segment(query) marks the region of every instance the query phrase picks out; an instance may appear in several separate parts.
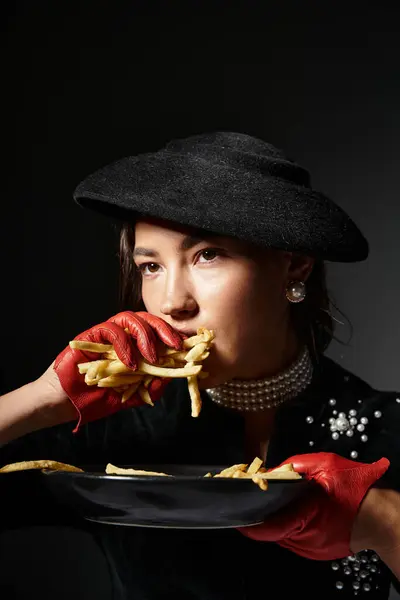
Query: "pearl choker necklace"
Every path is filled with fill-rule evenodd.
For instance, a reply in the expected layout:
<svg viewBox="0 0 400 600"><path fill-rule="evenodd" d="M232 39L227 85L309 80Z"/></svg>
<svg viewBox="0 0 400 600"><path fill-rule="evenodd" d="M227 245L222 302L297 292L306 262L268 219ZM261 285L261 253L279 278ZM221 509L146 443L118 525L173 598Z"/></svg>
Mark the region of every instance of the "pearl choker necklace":
<svg viewBox="0 0 400 600"><path fill-rule="evenodd" d="M257 380L233 380L215 388L211 388L206 390L214 402L224 407L244 411L261 411L275 407L297 396L311 383L313 368L307 347L305 347L298 358L288 369L273 377Z"/></svg>

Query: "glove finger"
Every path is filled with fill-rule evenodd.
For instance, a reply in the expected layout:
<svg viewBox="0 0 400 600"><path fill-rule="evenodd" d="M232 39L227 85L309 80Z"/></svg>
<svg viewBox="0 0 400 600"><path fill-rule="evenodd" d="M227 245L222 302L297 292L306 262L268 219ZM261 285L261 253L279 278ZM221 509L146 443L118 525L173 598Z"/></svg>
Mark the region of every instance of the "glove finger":
<svg viewBox="0 0 400 600"><path fill-rule="evenodd" d="M112 344L117 355L120 361L124 363L130 369L136 370L137 366L137 356L132 338L123 328L112 322L108 321L93 327L89 330L78 336L74 339L85 340L100 343L105 343ZM96 354L96 358L98 358L98 354Z"/></svg>
<svg viewBox="0 0 400 600"><path fill-rule="evenodd" d="M167 322L160 318L147 312L142 311L137 313L137 315L148 323L156 332L158 336L162 341L166 345L177 350L180 350L182 346L182 340L187 336L184 336L177 331L170 325Z"/></svg>
<svg viewBox="0 0 400 600"><path fill-rule="evenodd" d="M110 318L107 322L115 323L123 329L128 329L130 333L136 341L137 347L142 356L151 364L156 364L158 359L156 346L157 342L156 336L150 325L136 313L129 311L124 311Z"/></svg>

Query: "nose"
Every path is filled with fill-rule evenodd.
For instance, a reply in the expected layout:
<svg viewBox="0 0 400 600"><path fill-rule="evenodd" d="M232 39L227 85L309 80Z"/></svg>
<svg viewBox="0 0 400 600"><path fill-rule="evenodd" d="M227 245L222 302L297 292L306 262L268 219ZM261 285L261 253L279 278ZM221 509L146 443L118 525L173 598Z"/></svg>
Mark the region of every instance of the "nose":
<svg viewBox="0 0 400 600"><path fill-rule="evenodd" d="M171 276L167 278L164 294L160 308L162 314L178 319L186 319L194 316L198 311L198 305L193 295L183 277Z"/></svg>

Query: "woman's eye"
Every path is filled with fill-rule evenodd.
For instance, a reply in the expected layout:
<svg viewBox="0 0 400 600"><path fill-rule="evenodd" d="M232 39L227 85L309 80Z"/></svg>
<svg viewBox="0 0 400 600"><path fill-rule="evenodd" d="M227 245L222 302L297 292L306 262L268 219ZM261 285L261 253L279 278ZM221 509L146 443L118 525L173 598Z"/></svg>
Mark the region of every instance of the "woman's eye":
<svg viewBox="0 0 400 600"><path fill-rule="evenodd" d="M199 256L204 258L204 261L201 262L209 262L215 259L218 255L218 254L217 250L211 249L207 249L200 252Z"/></svg>
<svg viewBox="0 0 400 600"><path fill-rule="evenodd" d="M157 263L144 263L146 264L139 265L138 268L141 273L145 275L148 274L154 274L158 272L159 266Z"/></svg>

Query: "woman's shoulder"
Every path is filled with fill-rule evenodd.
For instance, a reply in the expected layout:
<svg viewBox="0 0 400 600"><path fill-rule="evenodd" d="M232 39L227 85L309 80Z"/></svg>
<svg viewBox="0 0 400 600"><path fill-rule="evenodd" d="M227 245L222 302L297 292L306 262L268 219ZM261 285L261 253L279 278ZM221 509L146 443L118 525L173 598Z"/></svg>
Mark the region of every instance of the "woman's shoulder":
<svg viewBox="0 0 400 600"><path fill-rule="evenodd" d="M379 403L386 404L396 404L400 409L400 391L387 389L385 390L375 386L365 379L344 367L334 360L326 356L322 356L315 368L316 368L316 374L320 384L334 396L335 394L345 402L351 402L356 400L358 405L366 403L373 406Z"/></svg>
<svg viewBox="0 0 400 600"><path fill-rule="evenodd" d="M364 462L372 462L386 456L392 463L386 478L392 487L400 488L400 392L377 389L361 378L327 357L323 357L317 367L318 373L318 382L313 391L311 401L315 414L313 418L315 441L313 445L321 450L336 452L350 458Z"/></svg>

